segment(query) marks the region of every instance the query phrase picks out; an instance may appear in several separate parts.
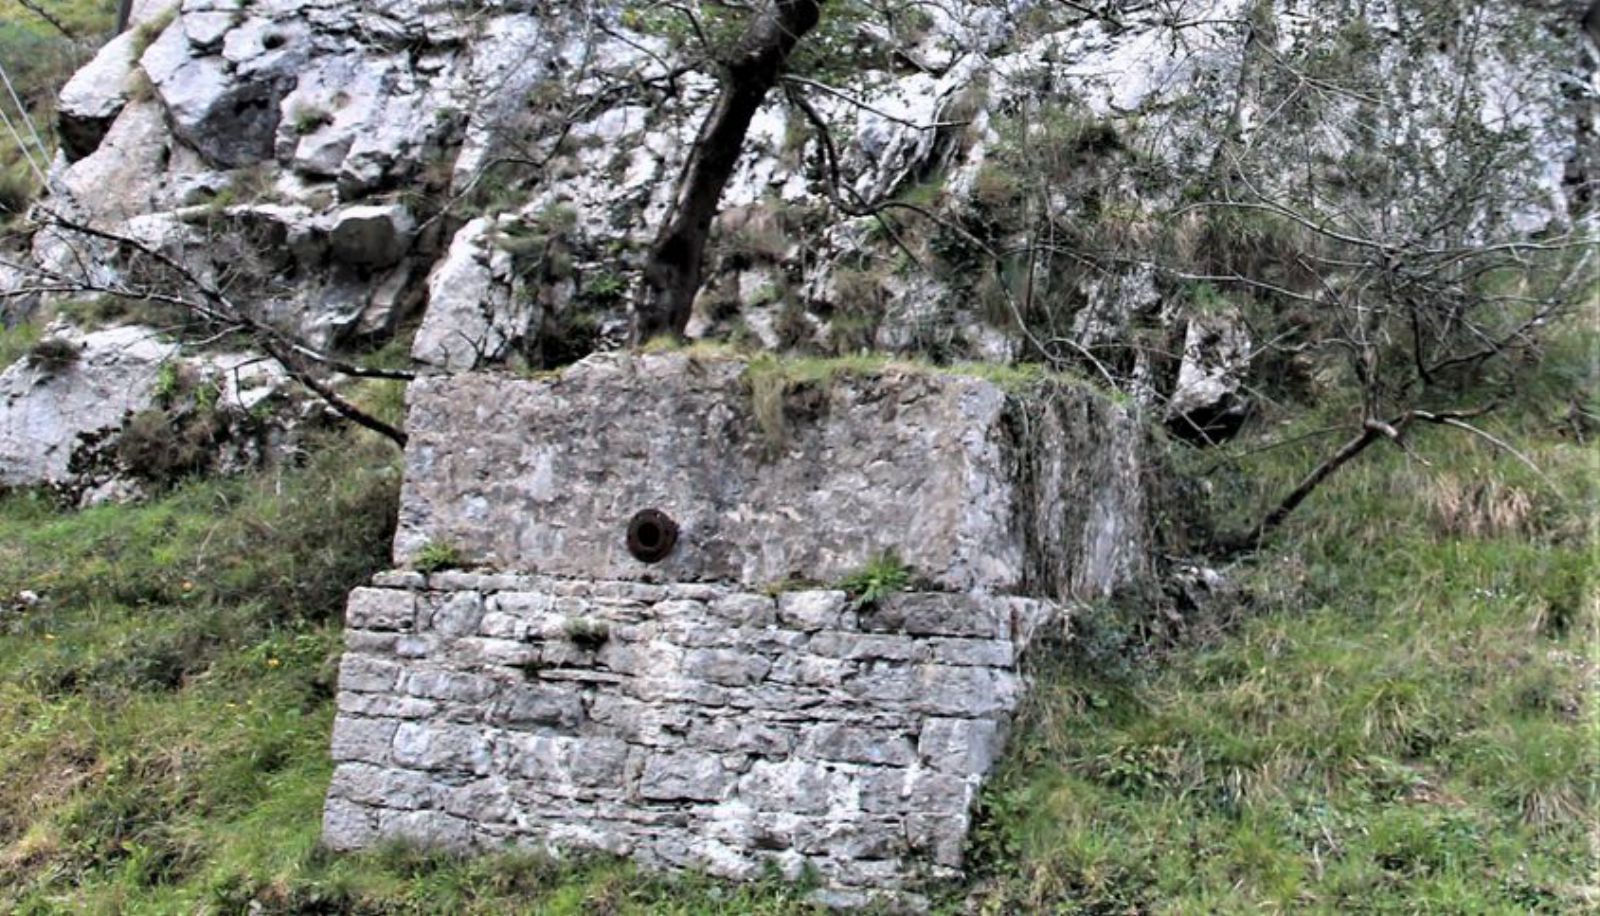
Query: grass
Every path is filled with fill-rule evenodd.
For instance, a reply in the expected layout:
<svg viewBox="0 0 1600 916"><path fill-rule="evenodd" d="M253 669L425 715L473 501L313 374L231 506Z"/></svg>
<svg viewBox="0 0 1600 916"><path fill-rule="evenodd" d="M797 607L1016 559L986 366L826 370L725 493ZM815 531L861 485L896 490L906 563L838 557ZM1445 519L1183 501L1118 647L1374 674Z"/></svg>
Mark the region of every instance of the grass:
<svg viewBox="0 0 1600 916"><path fill-rule="evenodd" d="M7 132L0 132L0 236L7 230L12 219L24 212L38 190L38 177L27 161L30 156L45 170L55 152L54 121L55 94L77 68L93 56L102 41L110 36L117 4L112 0L67 0L40 4L78 37L71 41L38 15L12 0L0 0L0 59L6 62L8 75L27 109L27 119L39 133L44 149L39 148L26 124L16 124L25 141L21 145ZM15 124L19 114L7 96L6 107Z"/></svg>
<svg viewBox="0 0 1600 916"><path fill-rule="evenodd" d="M1235 571L1255 595L1253 607L1225 609L1226 621L1191 619L1191 638L1143 665L1089 666L1080 652L1043 663L1004 766L983 796L967 883L930 889L935 912L1190 913L1572 913L1596 911L1597 687L1593 447L1576 440L1563 419L1566 398L1593 385L1588 340L1540 367L1543 386L1490 423L1538 463L1552 484L1484 440L1441 429L1416 436L1411 455L1386 447L1345 470L1309 501L1267 553ZM65 512L33 493L0 498L0 912L25 913L807 913L806 887L773 880L737 887L699 876L654 877L607 858L560 861L513 851L470 860L397 848L337 857L318 848L342 594L386 562L397 475L389 446L364 437L330 441L303 466L239 481L191 481L143 505ZM1314 440L1249 455L1237 476L1215 475L1219 500L1258 506L1299 475L1326 443ZM1277 439L1327 422L1309 415L1273 431Z"/></svg>
<svg viewBox="0 0 1600 916"><path fill-rule="evenodd" d="M1269 551L1238 571L1258 603L1218 636L1195 639L1142 670L1119 676L1065 660L1043 669L1013 756L985 796L987 814L977 844L984 877L976 894L981 912L1186 913L1562 913L1599 912L1600 719L1592 700L1600 685L1600 600L1595 581L1596 451L1569 431L1550 380L1585 378L1570 391L1595 391L1592 336L1550 356L1530 394L1486 425L1535 460L1539 473L1486 441L1452 429L1415 435L1411 454L1387 447L1348 467L1312 498ZM1223 500L1257 506L1280 493L1329 447L1324 439L1253 454ZM1328 416L1306 416L1273 433L1288 439L1326 423Z"/></svg>
<svg viewBox="0 0 1600 916"><path fill-rule="evenodd" d="M0 371L10 366L27 355L41 338L42 331L36 324L29 322L22 322L9 327L0 326Z"/></svg>

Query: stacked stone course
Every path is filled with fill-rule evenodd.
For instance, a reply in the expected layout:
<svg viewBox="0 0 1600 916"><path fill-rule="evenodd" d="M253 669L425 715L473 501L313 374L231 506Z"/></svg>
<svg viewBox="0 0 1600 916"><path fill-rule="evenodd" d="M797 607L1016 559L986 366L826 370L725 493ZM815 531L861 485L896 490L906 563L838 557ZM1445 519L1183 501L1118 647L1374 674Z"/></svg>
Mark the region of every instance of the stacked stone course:
<svg viewBox="0 0 1600 916"><path fill-rule="evenodd" d="M1000 748L1023 686L1017 660L1035 634L1056 620L1053 603L1023 598L906 592L857 610L840 590L793 591L772 596L711 584L655 584L470 573L392 574L351 595L333 754L339 764L327 802L325 838L335 848L357 848L394 836L454 847L493 847L509 842L605 850L653 866L702 868L730 877L753 877L771 862L793 876L807 863L832 885L887 887L917 876L945 876L960 867L971 805Z"/></svg>

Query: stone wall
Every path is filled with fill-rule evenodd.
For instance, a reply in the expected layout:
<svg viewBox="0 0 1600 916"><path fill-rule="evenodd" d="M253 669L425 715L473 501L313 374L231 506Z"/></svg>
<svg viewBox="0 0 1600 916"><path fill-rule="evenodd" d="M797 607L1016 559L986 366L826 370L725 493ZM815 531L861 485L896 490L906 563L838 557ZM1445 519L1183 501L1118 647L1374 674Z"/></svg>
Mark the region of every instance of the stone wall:
<svg viewBox="0 0 1600 916"><path fill-rule="evenodd" d="M554 378L524 379L477 373L421 379L410 389L407 458L395 559L405 566L429 545L449 545L474 566L575 577L661 581L732 581L758 587L785 580L837 581L884 551L895 551L924 581L941 590L1031 594L1059 598L1098 598L1143 578L1150 549L1143 484L1145 434L1127 411L1084 386L1047 381L1005 387L978 377L917 367L837 372L820 381L796 382L782 399L780 419L758 417L748 364L728 357L672 353L592 356ZM633 513L649 507L666 511L682 529L677 551L657 564L640 563L625 550L623 533Z"/></svg>
<svg viewBox="0 0 1600 916"><path fill-rule="evenodd" d="M414 382L395 556L401 567L449 556L474 572L391 572L352 594L332 750L337 766L324 817L326 842L344 850L396 837L473 849L516 843L559 851L598 848L648 865L751 878L772 863L791 876L810 866L834 889L890 888L959 872L974 802L1026 687L1020 659L1038 632L1063 632L1067 602L1134 587L1148 575L1149 529L1144 436L1136 419L1103 397L1060 378L1006 384L917 366L750 365L720 354L682 353L592 356L555 377L532 379L470 374ZM907 587L871 604L832 586L888 551L909 566ZM630 521L672 518L677 540L662 554L629 542Z"/></svg>
<svg viewBox="0 0 1600 916"><path fill-rule="evenodd" d="M996 759L1023 687L1018 658L1040 628L1060 625L1054 604L1022 598L908 592L858 610L840 590L805 590L769 596L728 586L555 579L513 575L391 573L351 595L333 752L337 767L326 805L325 840L345 850L395 836L451 847L494 847L508 842L562 849L597 849L632 857L647 866L697 868L728 877L752 878L771 862L793 876L808 862L831 886L879 888L958 870L975 793Z"/></svg>

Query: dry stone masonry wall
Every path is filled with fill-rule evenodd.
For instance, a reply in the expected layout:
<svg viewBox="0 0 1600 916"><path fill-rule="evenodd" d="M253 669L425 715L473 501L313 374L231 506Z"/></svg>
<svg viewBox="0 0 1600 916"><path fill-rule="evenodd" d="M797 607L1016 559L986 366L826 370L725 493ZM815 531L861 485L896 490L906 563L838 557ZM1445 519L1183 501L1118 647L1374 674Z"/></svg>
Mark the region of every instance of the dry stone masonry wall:
<svg viewBox="0 0 1600 916"><path fill-rule="evenodd" d="M708 584L655 584L476 574L395 574L351 595L333 752L339 765L327 801L325 837L336 848L356 848L393 836L458 847L493 847L509 842L605 850L657 867L701 868L730 877L755 877L771 862L793 876L807 863L835 886L891 887L911 877L947 874L961 865L971 803L997 755L1023 687L1017 659L1041 626L1050 624L1055 605L1029 598L907 593L858 610L837 590L795 591L773 596Z"/></svg>
<svg viewBox="0 0 1600 916"><path fill-rule="evenodd" d="M996 761L1025 686L1021 658L1040 633L1064 633L1069 602L1129 587L1145 575L1149 528L1142 479L1144 440L1132 418L1103 398L1057 379L1010 386L921 367L817 371L685 352L593 357L550 379L471 374L420 380L411 389L406 475L395 548L399 566L452 554L472 571L389 572L351 595L333 746L337 768L326 806L325 840L338 849L360 848L392 837L470 849L513 843L558 851L601 850L658 866L748 878L773 865L793 876L809 866L836 890L894 888L959 871L974 800ZM866 597L829 586L889 551L909 566L909 589ZM638 517L662 527L646 539L660 556L627 544Z"/></svg>

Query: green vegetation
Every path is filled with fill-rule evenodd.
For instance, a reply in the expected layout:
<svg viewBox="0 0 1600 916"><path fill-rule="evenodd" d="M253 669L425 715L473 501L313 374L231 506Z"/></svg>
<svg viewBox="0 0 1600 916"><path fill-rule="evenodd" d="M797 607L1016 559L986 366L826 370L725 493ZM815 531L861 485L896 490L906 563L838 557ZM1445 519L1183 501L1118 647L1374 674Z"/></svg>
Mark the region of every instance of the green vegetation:
<svg viewBox="0 0 1600 916"><path fill-rule="evenodd" d="M432 542L424 546L417 554L412 563L413 567L419 572L428 573L463 567L465 560L459 549L451 544Z"/></svg>
<svg viewBox="0 0 1600 916"><path fill-rule="evenodd" d="M90 58L109 34L114 20L115 0L62 0L39 4L74 35L70 39L37 14L13 0L0 0L0 57L27 110L28 119L39 134L45 148L40 150L26 124L20 122L7 94L4 107L26 143L21 146L9 132L0 131L0 229L27 209L37 190L40 179L28 162L30 156L40 169L47 169L55 150L54 126L56 93L77 67Z"/></svg>
<svg viewBox="0 0 1600 916"><path fill-rule="evenodd" d="M860 569L845 577L839 585L851 598L850 610L857 611L869 609L888 596L907 589L911 582L911 570L894 551L884 551Z"/></svg>
<svg viewBox="0 0 1600 916"><path fill-rule="evenodd" d="M1593 698L1600 681L1600 598L1595 591L1595 512L1600 490L1592 448L1568 417L1566 397L1596 390L1593 335L1568 340L1545 355L1539 378L1484 431L1513 443L1539 465L1538 473L1495 445L1457 429L1415 434L1408 453L1388 447L1345 469L1312 498L1271 549L1238 571L1258 606L1227 609L1232 619L1193 619L1189 643L1124 672L1070 658L1044 667L1011 758L985 796L986 816L977 841L982 912L1576 913L1600 907L1592 839L1600 825L1600 724ZM1242 444L1238 467L1218 479L1217 500L1244 517L1284 490L1327 451L1324 437L1266 451ZM1330 410L1272 430L1275 442L1313 433L1337 416ZM1121 649L1139 644L1138 634L1124 634Z"/></svg>
<svg viewBox="0 0 1600 916"><path fill-rule="evenodd" d="M135 26L133 48L135 57L141 56L161 35L176 19L179 7L173 5L152 18Z"/></svg>
<svg viewBox="0 0 1600 916"><path fill-rule="evenodd" d="M28 354L40 338L41 330L35 323L23 322L10 327L0 326L0 370L10 367L14 363Z"/></svg>
<svg viewBox="0 0 1600 916"><path fill-rule="evenodd" d="M563 629L567 639L580 648L592 651L598 649L608 641L610 636L609 626L606 622L585 618L571 618L565 621Z"/></svg>
<svg viewBox="0 0 1600 916"><path fill-rule="evenodd" d="M293 127L296 134L303 136L313 133L332 123L334 119L331 113L317 106L305 106L294 113Z"/></svg>
<svg viewBox="0 0 1600 916"><path fill-rule="evenodd" d="M62 511L41 493L15 493L0 500L0 772L0 912L35 914L71 910L169 912L186 909L179 901L217 900L244 875L308 849L296 841L295 820L314 813L327 775L324 762L343 593L386 560L398 474L383 443L355 438L324 446L303 468L273 471L249 480L189 482L147 505Z"/></svg>

